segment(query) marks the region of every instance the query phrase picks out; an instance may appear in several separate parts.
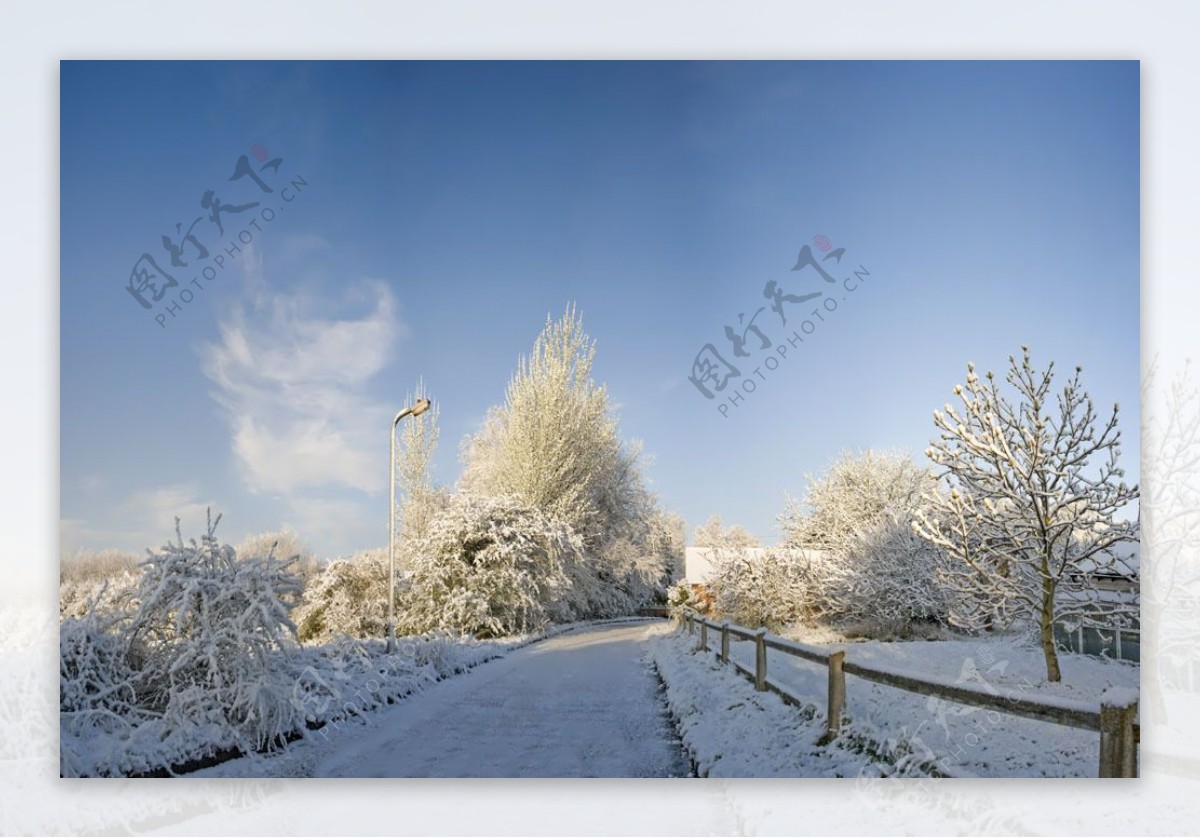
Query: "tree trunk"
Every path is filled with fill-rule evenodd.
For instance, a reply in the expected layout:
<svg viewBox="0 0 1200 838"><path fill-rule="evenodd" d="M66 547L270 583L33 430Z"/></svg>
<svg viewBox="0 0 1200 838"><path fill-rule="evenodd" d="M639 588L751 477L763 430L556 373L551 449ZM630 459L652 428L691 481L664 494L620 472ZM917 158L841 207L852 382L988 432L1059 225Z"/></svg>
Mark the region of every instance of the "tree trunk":
<svg viewBox="0 0 1200 838"><path fill-rule="evenodd" d="M1061 682L1061 674L1054 642L1053 630L1055 581L1049 578L1044 578L1042 585L1042 601L1040 619L1040 639L1047 669L1047 680L1051 682Z"/></svg>

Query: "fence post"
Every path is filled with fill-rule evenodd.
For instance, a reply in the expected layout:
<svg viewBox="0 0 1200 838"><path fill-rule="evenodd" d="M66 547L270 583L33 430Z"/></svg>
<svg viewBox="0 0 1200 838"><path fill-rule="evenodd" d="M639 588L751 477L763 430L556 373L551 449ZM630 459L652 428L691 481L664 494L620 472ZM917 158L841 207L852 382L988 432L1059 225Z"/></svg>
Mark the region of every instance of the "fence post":
<svg viewBox="0 0 1200 838"><path fill-rule="evenodd" d="M703 651L708 651L708 646L707 631L708 625L707 620L703 620L701 623L699 649Z"/></svg>
<svg viewBox="0 0 1200 838"><path fill-rule="evenodd" d="M1136 777L1138 773L1137 747L1134 736L1133 724L1138 710L1137 693L1126 688L1110 688L1101 695L1100 724L1100 757L1099 776L1103 778L1123 778Z"/></svg>
<svg viewBox="0 0 1200 838"><path fill-rule="evenodd" d="M767 650L765 643L766 628L759 628L755 634L756 652L755 687L757 691L766 691L767 667L767 658L766 654Z"/></svg>
<svg viewBox="0 0 1200 838"><path fill-rule="evenodd" d="M694 635L694 621L692 612L687 612L686 617L689 636Z"/></svg>
<svg viewBox="0 0 1200 838"><path fill-rule="evenodd" d="M836 736L839 730L843 715L845 700L845 677L843 668L845 649L838 649L830 653L828 664L828 694L827 733L830 738Z"/></svg>
<svg viewBox="0 0 1200 838"><path fill-rule="evenodd" d="M721 638L720 659L722 663L728 663L729 657L729 621L723 621L721 628Z"/></svg>

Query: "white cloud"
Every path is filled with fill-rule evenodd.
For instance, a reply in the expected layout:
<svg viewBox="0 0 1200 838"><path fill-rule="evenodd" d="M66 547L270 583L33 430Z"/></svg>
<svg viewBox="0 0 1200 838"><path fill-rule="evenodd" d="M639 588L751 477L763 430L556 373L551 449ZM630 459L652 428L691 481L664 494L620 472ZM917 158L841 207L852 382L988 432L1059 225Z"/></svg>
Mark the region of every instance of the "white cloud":
<svg viewBox="0 0 1200 838"><path fill-rule="evenodd" d="M175 518L179 517L181 531L185 539L198 538L205 531L208 509L212 509L214 515L220 511L220 505L209 500L202 500L197 486L193 484L178 484L140 491L108 508L102 517L103 525L96 525L90 520L78 518L62 518L59 524L60 554L70 556L82 549L121 549L140 554L147 548L156 548L175 538Z"/></svg>
<svg viewBox="0 0 1200 838"><path fill-rule="evenodd" d="M195 484L179 484L136 492L124 504L125 509L135 522L149 529L155 536L153 547L161 543L174 535L176 518L180 518L180 526L185 538L199 536L206 526L208 510L212 508L214 515L220 511L211 501L199 501L199 492Z"/></svg>
<svg viewBox="0 0 1200 838"><path fill-rule="evenodd" d="M232 436L232 445L246 485L251 491L286 496L303 489L348 488L371 492L381 489L386 478L386 456L380 457L379 439L385 438L387 410L367 396L367 383L390 362L395 341L403 334L392 293L381 281L364 281L351 286L338 301L310 292L272 293L260 278L251 278L246 287L250 293L219 326L220 340L201 348L203 372L217 386L212 395L224 407ZM355 312L339 318L333 311Z"/></svg>

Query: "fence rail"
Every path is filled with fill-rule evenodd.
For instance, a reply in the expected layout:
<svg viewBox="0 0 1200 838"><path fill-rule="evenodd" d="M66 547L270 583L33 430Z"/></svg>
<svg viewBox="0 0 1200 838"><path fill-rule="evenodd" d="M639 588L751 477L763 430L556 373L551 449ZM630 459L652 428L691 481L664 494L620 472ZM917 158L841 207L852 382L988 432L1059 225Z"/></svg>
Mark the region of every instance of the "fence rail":
<svg viewBox="0 0 1200 838"><path fill-rule="evenodd" d="M1105 778L1138 777L1138 748L1140 729L1137 719L1138 707L1136 697L1128 691L1105 692L1098 705L1046 696L1036 698L996 692L978 687L927 680L903 673L845 660L845 649L827 650L727 622L717 623L689 610L681 614L691 636L699 629L698 649L709 651L709 629L719 632L720 644L717 656L722 663L731 663L736 670L753 681L757 690L774 692L791 705L801 706L806 702L768 679L767 649L825 666L828 672L827 713L828 736L836 736L843 721L846 693L845 678L847 674L897 689L996 711L1001 713L1097 732L1100 736L1099 776ZM729 659L730 637L755 642L755 668L751 670Z"/></svg>

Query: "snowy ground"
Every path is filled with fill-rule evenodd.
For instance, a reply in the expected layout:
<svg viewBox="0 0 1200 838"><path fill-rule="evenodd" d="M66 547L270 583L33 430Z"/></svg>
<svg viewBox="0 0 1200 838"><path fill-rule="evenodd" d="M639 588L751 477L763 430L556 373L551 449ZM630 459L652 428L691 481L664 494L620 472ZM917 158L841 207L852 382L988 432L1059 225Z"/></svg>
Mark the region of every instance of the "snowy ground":
<svg viewBox="0 0 1200 838"><path fill-rule="evenodd" d="M892 771L887 765L882 772L872 764L877 762L847 739L841 739L826 746L818 743L825 731L824 718L811 710L787 706L775 693L755 691L753 685L731 667L717 663L714 655L694 651L694 641L685 634L658 638L651 644L653 660L667 687L668 706L681 731L683 740L700 776L718 778L757 777L844 777L875 776Z"/></svg>
<svg viewBox="0 0 1200 838"><path fill-rule="evenodd" d="M668 629L661 621L594 625L576 629L516 651L364 717L362 721L322 728L275 756L238 759L191 775L201 777L259 776L374 777L658 777L689 776L692 772L667 714L659 682L645 656L646 640Z"/></svg>
<svg viewBox="0 0 1200 838"><path fill-rule="evenodd" d="M1099 734L955 704L847 676L847 716L851 721L848 737L912 771L920 770L902 757L906 752L951 776L1006 777L1095 777L1098 771ZM1074 655L1062 656L1063 682L1057 685L1045 682L1041 651L1011 638L846 644L847 659L936 681L991 686L1007 695L1011 690L1025 696L1055 696L1096 704L1107 686L1138 687L1139 667L1130 664ZM810 705L820 724L811 723L813 731L822 726L827 690L827 668L769 650L768 678ZM768 725L752 740L753 724L743 737L730 738L744 753L766 752L778 746ZM694 641L684 633L655 649L660 668L668 649L678 657L687 656ZM793 760L791 764L807 772L804 776L845 776L846 766L838 762L832 774L824 773L820 761ZM730 656L746 668L754 668L754 644L733 641ZM745 686L737 687L739 693L754 695L752 684L736 675ZM708 668L712 652L691 665ZM710 631L710 649L719 646L719 635ZM675 685L664 670L675 704ZM785 760L774 767L780 771L789 764Z"/></svg>

